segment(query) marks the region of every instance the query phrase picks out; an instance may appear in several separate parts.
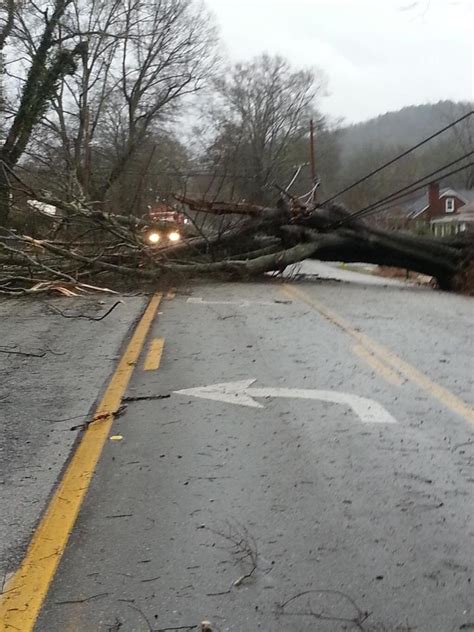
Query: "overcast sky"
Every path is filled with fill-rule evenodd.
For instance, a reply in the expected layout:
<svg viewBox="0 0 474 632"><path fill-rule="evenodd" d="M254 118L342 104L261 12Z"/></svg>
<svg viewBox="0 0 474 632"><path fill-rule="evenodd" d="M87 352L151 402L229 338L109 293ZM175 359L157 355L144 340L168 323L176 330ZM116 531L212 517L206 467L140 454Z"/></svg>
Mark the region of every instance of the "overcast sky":
<svg viewBox="0 0 474 632"><path fill-rule="evenodd" d="M320 109L325 113L353 123L407 105L438 101L444 99L473 100L473 55L474 27L473 0L420 0L418 7L413 0L205 0L217 18L228 56L233 60L247 59L264 51L283 54L296 66L316 66L324 70L328 78L329 96L322 100Z"/></svg>

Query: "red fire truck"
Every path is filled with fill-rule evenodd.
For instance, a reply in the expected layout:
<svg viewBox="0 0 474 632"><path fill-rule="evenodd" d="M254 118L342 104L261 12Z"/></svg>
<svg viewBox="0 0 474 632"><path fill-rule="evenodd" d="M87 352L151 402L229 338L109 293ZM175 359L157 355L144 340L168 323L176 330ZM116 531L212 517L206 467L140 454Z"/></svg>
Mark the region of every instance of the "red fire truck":
<svg viewBox="0 0 474 632"><path fill-rule="evenodd" d="M183 236L185 226L188 222L184 214L165 203L159 202L149 208L150 227L147 231L146 240L153 245L167 245L179 242Z"/></svg>

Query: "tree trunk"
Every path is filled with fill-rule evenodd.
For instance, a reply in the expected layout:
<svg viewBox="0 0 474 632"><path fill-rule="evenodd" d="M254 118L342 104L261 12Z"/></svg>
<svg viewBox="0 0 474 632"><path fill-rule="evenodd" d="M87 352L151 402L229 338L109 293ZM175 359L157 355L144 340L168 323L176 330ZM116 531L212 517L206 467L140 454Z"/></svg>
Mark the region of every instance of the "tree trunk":
<svg viewBox="0 0 474 632"><path fill-rule="evenodd" d="M6 171L1 160L1 154L0 157L0 227L6 227L9 219L10 204L10 200L11 188L9 179Z"/></svg>
<svg viewBox="0 0 474 632"><path fill-rule="evenodd" d="M71 278L71 273L92 279L97 274L108 273L152 281L175 275L186 280L198 275L214 275L245 279L267 272L282 272L288 266L308 258L326 261L362 262L413 270L436 278L441 289L472 292L474 283L474 248L472 237L466 234L449 239L437 239L404 233L391 233L372 228L333 207L289 208L280 203L274 208L257 209L250 205L236 205L188 200L191 205L207 213L219 215L234 212L242 215L242 221L223 233L183 239L181 243L163 248L149 247L143 234L143 220L110 215L85 208L81 209L55 200L44 200L72 211L82 230L86 228L105 237L99 251L78 239L76 243L60 244L52 239L40 241L27 236L18 235L16 245L0 241L0 250L23 259L29 275L34 269L35 277L47 280ZM18 264L16 260L4 280L0 293L8 293L13 278L18 278ZM8 172L3 172L4 202L8 209Z"/></svg>

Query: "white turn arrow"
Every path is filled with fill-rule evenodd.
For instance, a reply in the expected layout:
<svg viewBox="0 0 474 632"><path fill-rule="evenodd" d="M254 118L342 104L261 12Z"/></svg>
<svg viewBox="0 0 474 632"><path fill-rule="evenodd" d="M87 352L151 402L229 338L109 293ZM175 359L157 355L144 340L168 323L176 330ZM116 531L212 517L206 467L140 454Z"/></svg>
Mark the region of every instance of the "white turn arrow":
<svg viewBox="0 0 474 632"><path fill-rule="evenodd" d="M379 423L390 424L397 423L393 416L382 406L374 400L347 393L336 391L263 387L264 388L250 388L256 380L242 380L244 381L230 382L176 391L175 394L235 404L255 408L265 408L253 398L290 398L323 401L347 406L351 408L363 423Z"/></svg>

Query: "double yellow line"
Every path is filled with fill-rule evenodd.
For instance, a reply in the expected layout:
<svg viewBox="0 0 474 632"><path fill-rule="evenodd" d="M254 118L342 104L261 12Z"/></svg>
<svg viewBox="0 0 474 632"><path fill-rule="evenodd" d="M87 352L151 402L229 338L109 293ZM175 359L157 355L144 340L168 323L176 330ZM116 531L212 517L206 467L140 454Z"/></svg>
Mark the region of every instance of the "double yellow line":
<svg viewBox="0 0 474 632"><path fill-rule="evenodd" d="M149 303L113 375L101 401L76 450L73 455L41 521L34 534L24 559L19 568L7 583L0 598L0 631L5 632L21 631L29 632L33 629L43 603L63 554L89 486L98 461L111 430L114 419L142 350L148 333L155 317L162 298L162 294L156 294ZM151 355L150 364L157 359L156 353Z"/></svg>
<svg viewBox="0 0 474 632"><path fill-rule="evenodd" d="M302 291L286 284L283 289L289 295L302 301L317 311L328 320L353 338L357 344L354 350L359 356L363 358L388 381L393 384L401 385L401 376L422 388L445 406L466 419L470 424L474 425L474 407L465 402L444 387L434 382L430 378L407 362L403 360L391 350L373 340L368 336L356 330L351 323L325 306L320 302L309 297Z"/></svg>
<svg viewBox="0 0 474 632"><path fill-rule="evenodd" d="M355 344L352 348L352 350L357 356L363 360L377 373L382 376L385 381L391 385L397 386L399 387L403 385L404 381L399 372L394 370L388 366L380 359L368 348L361 344Z"/></svg>

